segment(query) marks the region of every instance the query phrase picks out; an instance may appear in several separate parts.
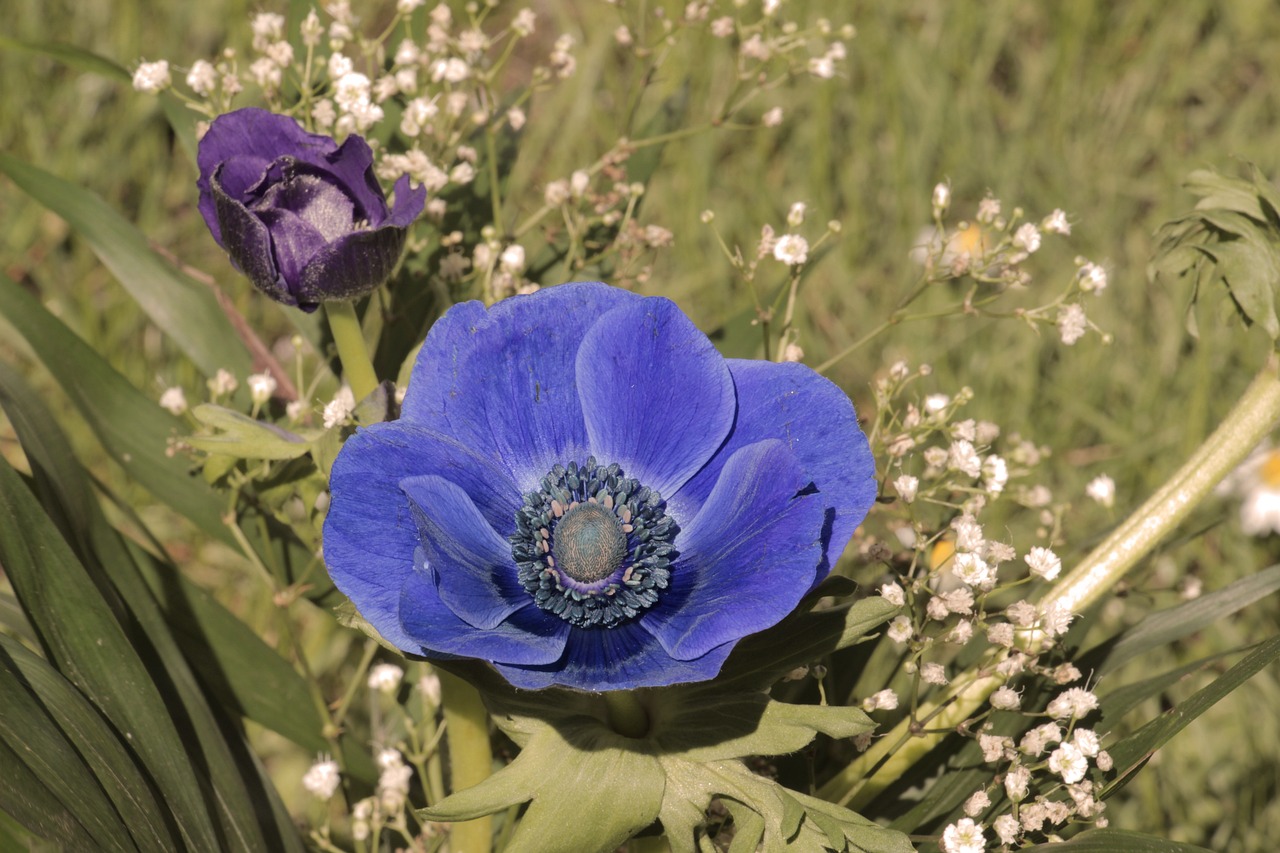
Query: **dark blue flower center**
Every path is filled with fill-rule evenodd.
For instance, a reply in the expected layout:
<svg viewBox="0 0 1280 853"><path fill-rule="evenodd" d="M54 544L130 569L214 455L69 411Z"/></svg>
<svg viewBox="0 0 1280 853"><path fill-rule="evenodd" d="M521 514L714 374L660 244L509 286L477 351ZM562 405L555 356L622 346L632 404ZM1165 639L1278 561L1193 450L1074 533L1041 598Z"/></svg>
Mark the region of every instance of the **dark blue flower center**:
<svg viewBox="0 0 1280 853"><path fill-rule="evenodd" d="M680 528L666 513L666 505L659 493L624 475L618 464L599 465L592 456L583 464L556 465L543 479L539 488L524 495L523 505L516 513L517 530L509 538L521 583L538 606L579 627L612 627L634 618L657 602L660 591L668 587L672 562L678 554L672 545Z"/></svg>

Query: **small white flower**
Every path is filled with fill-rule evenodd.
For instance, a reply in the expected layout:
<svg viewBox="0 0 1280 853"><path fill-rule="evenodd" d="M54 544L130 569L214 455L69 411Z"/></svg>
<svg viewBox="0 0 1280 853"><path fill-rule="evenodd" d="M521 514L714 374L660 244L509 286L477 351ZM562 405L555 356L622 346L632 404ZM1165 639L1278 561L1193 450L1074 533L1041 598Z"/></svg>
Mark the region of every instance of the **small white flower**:
<svg viewBox="0 0 1280 853"><path fill-rule="evenodd" d="M896 606L903 606L905 603L904 591L902 587L896 583L886 583L879 588L880 595L888 602Z"/></svg>
<svg viewBox="0 0 1280 853"><path fill-rule="evenodd" d="M712 35L718 38L726 38L732 35L735 31L735 24L733 18L728 16L723 16L712 21L710 28Z"/></svg>
<svg viewBox="0 0 1280 853"><path fill-rule="evenodd" d="M917 477L910 475L904 474L894 479L894 487L898 494L905 503L912 503L917 495L918 485L919 482Z"/></svg>
<svg viewBox="0 0 1280 853"><path fill-rule="evenodd" d="M276 380L271 374L265 372L258 374L253 374L247 377L247 382L250 392L251 401L256 405L260 406L266 404L277 389L278 384Z"/></svg>
<svg viewBox="0 0 1280 853"><path fill-rule="evenodd" d="M1000 762L1013 754L1013 743L1009 737L985 734L979 734L978 741L985 762Z"/></svg>
<svg viewBox="0 0 1280 853"><path fill-rule="evenodd" d="M1052 680L1057 684L1062 685L1069 684L1079 679L1082 675L1079 669L1069 662L1066 662L1054 668L1051 675Z"/></svg>
<svg viewBox="0 0 1280 853"><path fill-rule="evenodd" d="M322 800L328 800L334 795L341 781L338 764L330 758L324 757L312 765L304 775L302 780L304 788L313 795Z"/></svg>
<svg viewBox="0 0 1280 853"><path fill-rule="evenodd" d="M518 131L526 124L526 115L524 111L518 107L511 107L506 114L508 124L514 131Z"/></svg>
<svg viewBox="0 0 1280 853"><path fill-rule="evenodd" d="M207 386L213 399L216 399L224 395L232 393L238 386L238 382L234 376L227 370L219 368L214 376L206 382Z"/></svg>
<svg viewBox="0 0 1280 853"><path fill-rule="evenodd" d="M337 81L354 71L354 65L352 60L340 52L334 52L329 57L327 61L327 67L328 75L332 81Z"/></svg>
<svg viewBox="0 0 1280 853"><path fill-rule="evenodd" d="M1107 750L1102 750L1097 753L1096 762L1097 767L1104 772L1110 772L1114 766L1113 759Z"/></svg>
<svg viewBox="0 0 1280 853"><path fill-rule="evenodd" d="M948 616L950 611L945 600L940 597L934 597L927 602L926 609L927 618L937 621L944 621Z"/></svg>
<svg viewBox="0 0 1280 853"><path fill-rule="evenodd" d="M535 31L536 25L536 14L531 8L523 8L515 16L512 21L511 27L514 32L522 37L531 35Z"/></svg>
<svg viewBox="0 0 1280 853"><path fill-rule="evenodd" d="M892 710L897 708L899 704L899 698L893 690L889 689L884 689L863 700L862 706L865 711L870 712L877 710Z"/></svg>
<svg viewBox="0 0 1280 853"><path fill-rule="evenodd" d="M962 551L954 556L951 567L953 575L960 581L973 587L984 588L991 584L994 580L994 573L986 562L976 554Z"/></svg>
<svg viewBox="0 0 1280 853"><path fill-rule="evenodd" d="M1046 710L1055 719L1082 718L1098 707L1098 700L1095 694L1083 688L1076 687L1067 689L1050 702Z"/></svg>
<svg viewBox="0 0 1280 853"><path fill-rule="evenodd" d="M935 216L939 217L945 213L950 205L952 196L950 187L948 183L941 182L935 185L932 195L932 206Z"/></svg>
<svg viewBox="0 0 1280 853"><path fill-rule="evenodd" d="M449 180L453 183L463 185L470 183L475 178L475 169L470 163L462 162L455 165L449 174Z"/></svg>
<svg viewBox="0 0 1280 853"><path fill-rule="evenodd" d="M993 828L1002 843L1007 846L1015 844L1021 832L1020 823L1010 813L998 816L993 823Z"/></svg>
<svg viewBox="0 0 1280 853"><path fill-rule="evenodd" d="M1059 574L1061 570L1061 560L1052 550L1042 547L1033 547L1024 559L1033 575L1047 581L1054 580Z"/></svg>
<svg viewBox="0 0 1280 853"><path fill-rule="evenodd" d="M519 244L511 244L501 254L499 260L500 269L514 276L520 275L525 267L525 249Z"/></svg>
<svg viewBox="0 0 1280 853"><path fill-rule="evenodd" d="M986 841L982 825L976 823L970 818L965 818L947 826L944 830L941 840L941 847L944 853L983 853L986 849Z"/></svg>
<svg viewBox="0 0 1280 853"><path fill-rule="evenodd" d="M1001 209L1001 202L992 196L988 195L980 202L977 213L976 218L979 222L986 224L993 222L1000 215Z"/></svg>
<svg viewBox="0 0 1280 853"><path fill-rule="evenodd" d="M948 467L953 470L961 472L974 479L981 475L983 462L971 442L962 439L952 442L948 452Z"/></svg>
<svg viewBox="0 0 1280 853"><path fill-rule="evenodd" d="M544 192L544 201L547 206L552 207L557 207L565 203L570 197L570 189L568 181L562 180L557 180L548 184Z"/></svg>
<svg viewBox="0 0 1280 853"><path fill-rule="evenodd" d="M773 255L775 259L790 266L799 266L807 261L809 247L807 241L801 236L788 234L779 238L773 247Z"/></svg>
<svg viewBox="0 0 1280 853"><path fill-rule="evenodd" d="M983 477L983 485L987 492L993 495L1001 493L1008 481L1009 475L1007 463L1001 456L991 455L984 460L982 469Z"/></svg>
<svg viewBox="0 0 1280 853"><path fill-rule="evenodd" d="M990 798L985 791L979 790L966 800L963 809L966 815L970 817L976 817L988 808L991 804Z"/></svg>
<svg viewBox="0 0 1280 853"><path fill-rule="evenodd" d="M1085 492L1088 497L1105 507L1113 507L1115 500L1115 484L1113 479L1107 475L1103 474L1096 477L1087 484Z"/></svg>
<svg viewBox="0 0 1280 853"><path fill-rule="evenodd" d="M1041 628L1050 636L1057 636L1065 633L1074 619L1073 615L1068 608L1057 602L1041 611Z"/></svg>
<svg viewBox="0 0 1280 853"><path fill-rule="evenodd" d="M802 362L804 358L804 350L797 344L793 342L788 342L784 348L782 355L783 362L797 363Z"/></svg>
<svg viewBox="0 0 1280 853"><path fill-rule="evenodd" d="M1083 308L1077 303L1070 303L1061 306L1058 311L1057 324L1062 343L1068 346L1074 345L1084 336L1088 328L1087 319Z"/></svg>
<svg viewBox="0 0 1280 853"><path fill-rule="evenodd" d="M1027 768L1020 765L1013 768L1006 774L1005 781L1006 793L1012 801L1019 802L1026 797L1029 791L1031 771Z"/></svg>
<svg viewBox="0 0 1280 853"><path fill-rule="evenodd" d="M323 414L323 422L325 429L330 429L336 426L347 422L354 411L355 405L354 395L349 387L345 386L335 395L333 400L324 407Z"/></svg>
<svg viewBox="0 0 1280 853"><path fill-rule="evenodd" d="M425 0L397 0L397 11L404 15L408 15L418 8L424 5Z"/></svg>
<svg viewBox="0 0 1280 853"><path fill-rule="evenodd" d="M166 389L161 395L159 401L159 405L175 416L180 415L187 411L188 405L184 390L178 386L174 386Z"/></svg>
<svg viewBox="0 0 1280 853"><path fill-rule="evenodd" d="M949 612L961 615L970 615L975 601L972 591L964 586L943 593L937 597L945 602Z"/></svg>
<svg viewBox="0 0 1280 853"><path fill-rule="evenodd" d="M404 675L404 670L395 664L383 663L374 666L370 669L367 682L370 689L387 694L394 692L399 686Z"/></svg>
<svg viewBox="0 0 1280 853"><path fill-rule="evenodd" d="M1016 230L1012 241L1014 245L1024 250L1029 254L1037 251L1041 244L1041 235L1039 229L1033 223L1025 223Z"/></svg>
<svg viewBox="0 0 1280 853"><path fill-rule="evenodd" d="M1006 648L1011 648L1014 643L1014 626L1009 623L998 623L988 627L987 637L988 641L994 645L1000 646Z"/></svg>
<svg viewBox="0 0 1280 853"><path fill-rule="evenodd" d="M948 680L945 674L945 668L940 663L926 663L921 666L920 671L920 675L922 680L927 683L939 686L947 684Z"/></svg>
<svg viewBox="0 0 1280 853"><path fill-rule="evenodd" d="M207 96L213 92L217 84L217 74L213 64L203 59L197 61L193 64L186 77L186 83L197 95Z"/></svg>
<svg viewBox="0 0 1280 853"><path fill-rule="evenodd" d="M1084 263L1078 271L1079 282L1081 290L1088 292L1098 293L1105 289L1108 283L1108 277L1105 268L1095 263Z"/></svg>
<svg viewBox="0 0 1280 853"><path fill-rule="evenodd" d="M1072 743L1080 750L1083 755L1090 757L1097 756L1100 751L1100 743L1098 735L1092 729L1078 728L1072 731Z"/></svg>
<svg viewBox="0 0 1280 853"><path fill-rule="evenodd" d="M990 701L992 707L1001 710L1017 710L1020 706L1021 698L1017 691L1006 685L997 689L991 696Z"/></svg>
<svg viewBox="0 0 1280 853"><path fill-rule="evenodd" d="M135 71L132 81L133 88L137 91L148 94L157 94L169 87L172 81L168 62L164 59L153 62L142 62Z"/></svg>
<svg viewBox="0 0 1280 853"><path fill-rule="evenodd" d="M762 12L767 17L771 17L776 14L781 5L781 0L763 0L762 5Z"/></svg>
<svg viewBox="0 0 1280 853"><path fill-rule="evenodd" d="M910 618L904 615L899 615L893 619L890 623L886 633L890 640L899 643L905 643L911 639L914 634L913 626Z"/></svg>
<svg viewBox="0 0 1280 853"><path fill-rule="evenodd" d="M614 32L614 40L619 46L628 47L632 45L634 41L633 36L629 28L625 25L619 25Z"/></svg>
<svg viewBox="0 0 1280 853"><path fill-rule="evenodd" d="M1042 226L1045 231L1062 235L1069 235L1071 232L1071 227L1066 214L1062 209L1056 209L1042 221Z"/></svg>
<svg viewBox="0 0 1280 853"><path fill-rule="evenodd" d="M314 8L312 8L304 19L300 27L300 30L304 46L315 47L319 44L321 36L323 32L323 27Z"/></svg>
<svg viewBox="0 0 1280 853"><path fill-rule="evenodd" d="M1063 743L1051 753L1048 762L1048 766L1051 771L1061 776L1064 782L1071 784L1078 782L1085 777L1088 767L1087 759L1077 747L1068 743Z"/></svg>
<svg viewBox="0 0 1280 853"><path fill-rule="evenodd" d="M788 212L787 221L789 226L796 228L803 224L806 212L806 203L798 201L792 204Z"/></svg>
<svg viewBox="0 0 1280 853"><path fill-rule="evenodd" d="M766 112L762 118L762 125L769 128L780 126L783 119L783 111L781 107L774 107Z"/></svg>

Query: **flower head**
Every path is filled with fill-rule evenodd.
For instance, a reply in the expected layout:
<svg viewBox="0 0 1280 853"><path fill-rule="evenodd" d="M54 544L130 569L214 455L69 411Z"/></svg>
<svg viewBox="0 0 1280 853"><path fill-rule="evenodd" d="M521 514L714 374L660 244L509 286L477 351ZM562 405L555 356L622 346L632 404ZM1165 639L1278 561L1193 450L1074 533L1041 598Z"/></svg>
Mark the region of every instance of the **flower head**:
<svg viewBox="0 0 1280 853"><path fill-rule="evenodd" d="M345 444L333 468L323 548L331 577L384 638L407 652L486 659L515 686L618 690L714 678L738 640L779 622L828 571L875 498L873 460L847 395L802 364L724 359L673 303L594 283L574 283L508 299L487 310L477 301L456 305L431 329L413 371L399 420L362 428Z"/></svg>
<svg viewBox="0 0 1280 853"><path fill-rule="evenodd" d="M322 300L351 300L372 291L386 280L401 255L408 227L425 204L425 189L411 189L407 176L395 183L395 205L390 209L372 171L372 152L362 138L350 135L340 147L332 138L306 132L291 118L252 107L218 116L200 142L198 154L200 210L215 239L259 290L285 304L313 311Z"/></svg>

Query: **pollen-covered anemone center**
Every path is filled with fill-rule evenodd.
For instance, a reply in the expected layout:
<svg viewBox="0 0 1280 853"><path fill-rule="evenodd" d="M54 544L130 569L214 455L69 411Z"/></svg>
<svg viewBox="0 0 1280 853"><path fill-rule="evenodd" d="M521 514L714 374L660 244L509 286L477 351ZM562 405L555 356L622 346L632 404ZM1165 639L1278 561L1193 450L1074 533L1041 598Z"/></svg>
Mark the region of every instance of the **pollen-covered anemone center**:
<svg viewBox="0 0 1280 853"><path fill-rule="evenodd" d="M659 493L624 475L618 464L599 465L592 456L583 464L556 465L543 479L539 489L523 495L523 505L516 513L517 531L509 537L520 581L539 607L579 627L612 627L634 618L657 602L660 594L669 584L672 562L678 554L672 544L679 530Z"/></svg>

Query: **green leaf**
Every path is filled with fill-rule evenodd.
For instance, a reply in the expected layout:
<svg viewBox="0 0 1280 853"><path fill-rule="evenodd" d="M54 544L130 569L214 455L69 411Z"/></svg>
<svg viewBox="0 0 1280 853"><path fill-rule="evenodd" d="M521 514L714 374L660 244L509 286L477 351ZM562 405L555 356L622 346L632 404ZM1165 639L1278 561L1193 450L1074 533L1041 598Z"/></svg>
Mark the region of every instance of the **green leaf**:
<svg viewBox="0 0 1280 853"><path fill-rule="evenodd" d="M1175 708L1157 718L1122 740L1109 750L1120 777L1106 787L1103 797L1109 796L1125 784L1130 776L1146 762L1155 751L1211 707L1257 673L1280 657L1280 637L1273 637L1258 646L1242 660L1213 682L1190 697Z"/></svg>
<svg viewBox="0 0 1280 853"><path fill-rule="evenodd" d="M1042 844L1020 849L1024 851L1040 851L1048 853L1212 853L1205 848L1189 844L1176 842L1140 833L1111 829L1093 829L1081 833L1068 841Z"/></svg>
<svg viewBox="0 0 1280 853"><path fill-rule="evenodd" d="M34 834L57 844L64 850L96 850L95 841L76 817L54 793L49 790L5 741L0 740L0 766L5 770L0 775L0 811L10 815Z"/></svg>
<svg viewBox="0 0 1280 853"><path fill-rule="evenodd" d="M0 49L47 57L61 62L74 69L100 75L119 82L130 83L132 76L128 70L114 61L70 44L51 42L31 42L0 35Z"/></svg>
<svg viewBox="0 0 1280 853"><path fill-rule="evenodd" d="M126 852L138 850L120 816L89 768L81 758L76 743L62 731L6 652L4 638L0 636L0 706L6 710L0 717L0 739L17 754L40 783L54 793L94 840L95 849Z"/></svg>
<svg viewBox="0 0 1280 853"><path fill-rule="evenodd" d="M134 754L105 721L93 705L68 681L44 660L9 638L0 636L0 657L15 669L67 737L101 784L140 850L163 853L174 849L179 843L173 826L165 820L166 810L154 789L154 783L140 771Z"/></svg>
<svg viewBox="0 0 1280 853"><path fill-rule="evenodd" d="M184 431L183 422L169 414L135 388L92 349L8 277L0 273L0 312L19 330L45 366L69 396L109 454L135 479L158 499L187 518L212 537L234 547L236 543L222 522L223 503L205 483L191 476L183 459L165 454L169 438Z"/></svg>
<svg viewBox="0 0 1280 853"><path fill-rule="evenodd" d="M128 221L96 195L0 151L0 170L32 197L67 221L86 241L152 321L174 341L207 376L222 367L242 376L252 371L252 363L212 290L181 273L149 247L145 237Z"/></svg>
<svg viewBox="0 0 1280 853"><path fill-rule="evenodd" d="M1209 656L1141 681L1119 687L1101 695L1099 700L1102 719L1109 724L1118 721L1144 701L1162 693L1170 687L1190 675L1203 669L1210 664L1235 652L1229 651Z"/></svg>
<svg viewBox="0 0 1280 853"><path fill-rule="evenodd" d="M1280 589L1280 564L1241 579L1221 589L1165 610L1151 614L1115 639L1086 653L1085 661L1101 677L1115 671L1124 664L1148 651L1165 646L1201 630Z"/></svg>
<svg viewBox="0 0 1280 853"><path fill-rule="evenodd" d="M102 594L7 462L0 459L0 560L50 659L107 717L132 745L168 800L185 843L198 849L218 849L220 845L182 737L178 733L162 696Z"/></svg>
<svg viewBox="0 0 1280 853"><path fill-rule="evenodd" d="M194 435L185 439L188 444L204 452L246 459L287 460L305 455L311 448L311 444L304 438L275 425L251 418L239 412L212 404L200 404L191 411L198 422L216 431L214 435Z"/></svg>

